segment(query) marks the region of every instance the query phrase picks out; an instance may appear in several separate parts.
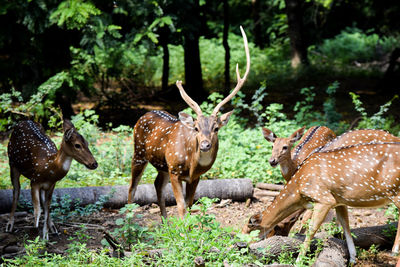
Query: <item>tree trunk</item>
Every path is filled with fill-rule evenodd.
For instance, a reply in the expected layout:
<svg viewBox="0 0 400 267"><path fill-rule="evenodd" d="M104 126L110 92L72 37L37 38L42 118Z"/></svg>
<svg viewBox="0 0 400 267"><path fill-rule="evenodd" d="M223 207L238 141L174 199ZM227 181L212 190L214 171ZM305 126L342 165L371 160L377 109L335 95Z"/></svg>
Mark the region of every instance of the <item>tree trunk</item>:
<svg viewBox="0 0 400 267"><path fill-rule="evenodd" d="M199 39L202 26L202 14L199 3L199 0L195 0L191 1L184 1L184 12L181 16L182 22L182 32L184 40L183 39L185 74L185 89L188 95L198 103L206 98L206 94L203 88L202 74L199 45Z"/></svg>
<svg viewBox="0 0 400 267"><path fill-rule="evenodd" d="M185 75L185 89L188 95L192 97L197 103L204 98L205 94L203 87L202 74L200 57L199 42L199 36L195 33L185 33L184 49L184 53Z"/></svg>
<svg viewBox="0 0 400 267"><path fill-rule="evenodd" d="M258 0L252 0L252 16L254 28L253 27L254 41L255 45L261 48L264 48L264 43L262 40L261 33L260 14L260 1Z"/></svg>
<svg viewBox="0 0 400 267"><path fill-rule="evenodd" d="M225 72L224 70L225 85L224 83L225 92L229 92L230 90L230 49L228 41L229 29L229 4L227 0L223 0L224 19L223 40L223 46L225 50Z"/></svg>
<svg viewBox="0 0 400 267"><path fill-rule="evenodd" d="M286 9L285 9L288 21L288 33L290 40L292 55L291 64L293 68L298 68L301 64L308 65L307 46L304 39L303 22L302 18L303 16L302 1L298 0L285 0Z"/></svg>
<svg viewBox="0 0 400 267"><path fill-rule="evenodd" d="M162 79L162 91L164 92L168 89L169 71L170 70L169 65L169 60L170 54L169 56L168 39L168 32L169 31L164 28L163 27L160 31L160 36L159 41L160 39L160 44L163 50L163 60Z"/></svg>

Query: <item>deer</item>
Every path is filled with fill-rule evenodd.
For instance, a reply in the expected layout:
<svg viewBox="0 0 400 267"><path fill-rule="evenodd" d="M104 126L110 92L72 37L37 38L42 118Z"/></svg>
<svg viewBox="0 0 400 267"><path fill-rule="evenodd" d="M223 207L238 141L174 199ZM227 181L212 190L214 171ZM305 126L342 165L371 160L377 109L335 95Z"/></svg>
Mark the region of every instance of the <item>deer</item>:
<svg viewBox="0 0 400 267"><path fill-rule="evenodd" d="M323 151L361 143L376 142L392 142L400 141L400 139L384 130L366 129L349 131L337 137L333 131L327 127L323 126L314 126L309 129L297 145L290 151L291 146L303 135L304 127L296 131L288 138L279 138L270 130L266 128L262 129L264 137L268 141L273 143L272 155L269 161L271 166L275 167L280 163L282 176L288 182L297 169L310 154L317 151ZM277 234L287 236L291 228L305 210L305 208L293 214L285 219L275 227L274 231L271 231L268 237ZM301 221L301 225L305 225L311 217L313 211L309 210L305 212Z"/></svg>
<svg viewBox="0 0 400 267"><path fill-rule="evenodd" d="M63 129L64 133L60 147L58 150L55 144L45 133L44 129L39 123L29 120L19 122L14 128L9 140L8 147L8 152L11 180L13 187L13 197L11 210L9 220L6 226L6 232L12 232L14 227L14 215L19 197L20 193L20 176L21 174L30 180L32 201L34 209L34 224L35 228L39 227L40 216L42 207L44 211L44 220L42 232L42 238L49 241L49 231L58 235L58 231L50 216L50 207L52 196L56 183L64 177L68 173L73 159L84 165L89 169L93 170L97 168L98 164L88 147L88 143L69 120L63 119Z"/></svg>
<svg viewBox="0 0 400 267"><path fill-rule="evenodd" d="M268 128L262 128L262 132L265 139L273 144L271 156L269 162L272 167L280 166L281 173L286 182L290 181L291 177L296 171L298 167L307 157L311 153L315 150L325 145L334 139L336 135L330 128L323 126L313 126L304 134L305 127L298 129L287 138L279 137ZM275 226L273 230L269 233L268 237L275 235L287 236L292 227L301 215L304 213L305 209L302 209L291 215ZM311 217L311 211L307 211L304 215L300 225L305 225L306 221ZM292 149L293 145L298 141L300 142Z"/></svg>
<svg viewBox="0 0 400 267"><path fill-rule="evenodd" d="M350 263L354 263L356 259L356 252L349 225L347 206L363 208L370 208L382 206L390 202L394 203L396 207L400 208L400 141L390 142L377 141L373 142L353 144L312 153L302 164L272 203L262 213L251 216L248 222L242 229L242 233L248 233L254 230L260 230L259 237L264 238L272 228L284 218L300 209L314 209L303 247L300 250L297 262L307 251L314 236L331 208L335 208L338 220L343 228L350 257ZM400 242L400 224L398 228L392 252L398 254Z"/></svg>
<svg viewBox="0 0 400 267"><path fill-rule="evenodd" d="M128 193L128 204L133 202L135 193L145 167L149 162L157 169L158 173L154 183L156 189L158 204L160 208L162 217L167 218L163 191L169 179L170 180L177 207L179 217L183 219L187 207L191 207L194 200L194 195L201 175L209 170L215 161L218 150L218 130L227 124L233 111L225 113L218 117L219 110L238 93L248 76L250 69L250 56L246 34L241 26L240 28L243 39L246 57L246 69L242 79L240 75L238 64L236 66L237 84L228 96L218 103L209 117L204 115L199 105L187 95L180 80L176 82L182 98L196 114L196 119L183 112L179 112L179 119L165 111L151 111L139 118L134 128L134 154L132 160L132 177ZM182 182L186 182L186 194L184 200Z"/></svg>
<svg viewBox="0 0 400 267"><path fill-rule="evenodd" d="M278 137L270 130L266 128L262 128L262 132L265 139L273 144L272 153L269 162L272 167L280 166L282 175L286 182L290 180L297 168L311 152L318 148L323 146L334 139L336 135L332 130L324 126L313 126L303 135L305 127L298 129L287 138L282 138ZM293 145L300 140L300 142L292 149Z"/></svg>

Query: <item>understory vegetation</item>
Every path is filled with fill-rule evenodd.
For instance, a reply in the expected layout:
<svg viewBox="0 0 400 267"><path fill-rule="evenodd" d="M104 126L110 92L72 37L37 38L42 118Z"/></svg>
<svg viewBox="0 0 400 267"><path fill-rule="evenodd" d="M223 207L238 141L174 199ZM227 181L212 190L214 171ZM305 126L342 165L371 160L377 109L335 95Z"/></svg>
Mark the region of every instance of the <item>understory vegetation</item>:
<svg viewBox="0 0 400 267"><path fill-rule="evenodd" d="M288 104L277 103L263 104L268 92L267 88L282 81L293 82L304 73L292 69L288 59L289 45L287 40L281 44L262 49L250 44L252 56L252 70L246 86L257 89L246 97L250 90L240 92L230 103L235 110L228 124L220 130L218 156L212 168L203 175L201 179L250 178L253 182L284 183L279 168L272 168L268 163L271 153L272 144L264 139L260 127L267 127L280 137L286 137L303 126L327 125L338 135L352 128L365 128L384 129L399 137L400 125L387 112L393 103L399 104L396 95L386 103L379 103L380 109L372 114L367 112L359 94L351 93L346 96L352 99L354 112L360 116L355 126L342 117L343 110L337 103L336 93L340 85L339 81L328 84L324 87L326 97L321 108L316 105L317 88L312 86L302 88L296 102ZM174 266L192 265L196 257L202 257L205 262L217 266L228 264L239 266L250 263L261 265L275 262L294 264L295 256L288 253L283 254L277 259L267 257L259 259L249 254L248 247L241 248L238 243L256 240L256 231L251 235L242 235L229 228L223 228L206 211L215 200L204 198L194 207L199 209L200 213L187 215L184 220L169 218L159 226L150 229L139 225L134 221L141 215L135 212L136 205L128 205L119 211L123 217L115 222L120 227L110 234L123 246L122 250L134 252L124 259L110 257L110 244L103 239L103 249L95 251L86 247L88 237L84 228L77 232L65 254L47 254L44 249L46 245L39 238L25 242L26 255L7 261L9 266L78 266L82 265L89 266ZM66 85L79 88L80 83L95 83L98 78L113 73L107 55L120 59L116 77L107 77L109 83L133 75L140 85L159 88L161 77L161 50L157 48L152 55L147 55L145 44L132 47L118 47L118 51L105 47L97 47L91 55L77 48L71 48L72 66L68 72L59 72L38 88L37 93L27 96L13 90L0 96L0 131L10 130L18 118L27 117L46 124L48 132L57 146L61 143L61 120L54 100L56 91ZM85 109L71 118L72 122L88 142L91 150L99 165L96 170L90 171L77 162L73 162L67 176L57 183L57 187L71 187L128 185L131 178L131 161L133 153L133 130L131 126L121 125L114 127L110 124L107 129L99 127L99 116L93 109ZM377 43L381 48L380 53L388 54L399 41L398 37L381 38L375 34L365 33L355 28L350 28L318 45L309 47L311 66L319 65L319 72L365 77L376 70L356 67L352 63L363 63L375 60L379 57L376 50ZM200 38L203 79L209 92L214 84L223 84L223 49L218 39ZM84 208L76 206L71 211L71 200L66 197L59 204L53 203L52 214L60 220L70 220L72 216L85 216L102 208L102 202ZM183 50L180 46L170 45L170 84L184 76ZM11 189L7 152L7 139L0 143L0 189ZM240 37L230 34L231 62L238 62L241 67L245 65ZM223 96L214 91L201 106L203 112L209 114L215 105ZM157 171L149 163L140 183L153 183ZM21 177L21 188L29 189L29 180ZM310 258L304 259L304 265L310 264L315 256L310 254ZM397 213L393 205L388 211L392 216ZM93 85L94 95L101 90ZM160 252L150 256L151 249ZM195 114L189 109L185 109L187 113ZM375 253L376 249L372 247L370 253ZM234 73L233 65L230 73Z"/></svg>
<svg viewBox="0 0 400 267"><path fill-rule="evenodd" d="M286 137L303 126L326 125L339 134L343 132L349 128L349 124L341 120L340 110L335 103L335 91L339 85L336 81L325 89L329 97L325 100L322 112L316 110L314 103L315 93L313 87L301 89L301 99L294 106L295 116L291 118L282 112L283 104L273 103L265 107L260 104L266 93L266 87L262 86L255 92L250 103L245 103L243 93L239 93L232 101L235 111L226 127L222 128L219 134L220 146L216 161L213 166L202 178L207 179L230 178L251 178L254 183L259 182L279 183L283 181L279 168L272 168L267 162L271 153L272 144L264 140L260 126L270 128L277 136ZM130 180L130 168L133 151L133 129L128 126L121 125L108 131L102 131L97 125L99 117L93 110L85 110L72 118L74 125L90 144L91 151L99 163L99 167L93 171L89 171L82 165L74 162L66 177L57 183L57 187L70 187L120 185L128 185ZM368 115L357 93L351 93L355 110L361 114L357 127L389 130L392 134L399 135L400 125L396 124L393 118L386 113L397 96L381 106L379 111L372 115ZM11 188L7 155L7 141L0 144L0 188L4 189ZM209 101L202 104L201 108L206 114L211 112L216 102L220 101L222 95L214 93L209 96ZM141 183L153 183L157 171L149 164L142 178ZM57 130L52 138L57 145L61 144L62 133ZM50 124L57 128L61 127L61 121L50 120ZM26 179L21 179L22 188L28 188L30 182ZM253 119L253 127L249 127L249 118ZM240 115L245 112L250 115L245 118ZM189 108L185 112L194 114Z"/></svg>

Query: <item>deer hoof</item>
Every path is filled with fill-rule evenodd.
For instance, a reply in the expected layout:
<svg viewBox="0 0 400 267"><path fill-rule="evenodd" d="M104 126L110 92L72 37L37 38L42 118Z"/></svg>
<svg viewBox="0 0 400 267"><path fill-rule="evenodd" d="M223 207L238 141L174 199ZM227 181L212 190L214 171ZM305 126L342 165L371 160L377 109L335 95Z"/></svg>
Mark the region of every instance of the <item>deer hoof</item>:
<svg viewBox="0 0 400 267"><path fill-rule="evenodd" d="M8 222L6 226L5 232L12 232L13 230L14 222Z"/></svg>

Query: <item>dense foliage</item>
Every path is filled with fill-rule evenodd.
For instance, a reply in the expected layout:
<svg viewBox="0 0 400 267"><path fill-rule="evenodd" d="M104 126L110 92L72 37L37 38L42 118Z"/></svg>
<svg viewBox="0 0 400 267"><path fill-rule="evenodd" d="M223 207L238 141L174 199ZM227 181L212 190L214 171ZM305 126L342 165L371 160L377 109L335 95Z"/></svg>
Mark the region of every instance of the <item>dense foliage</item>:
<svg viewBox="0 0 400 267"><path fill-rule="evenodd" d="M338 83L334 83L325 90L330 97L326 99L322 112L316 111L314 106L315 88L302 88L302 99L298 101L294 107L297 116L290 118L282 111L283 105L276 102L264 107L260 103L266 94L266 87L260 87L250 103L244 103L242 93L231 101L235 107L235 111L226 127L223 127L219 133L220 146L216 161L211 169L202 176L207 179L228 178L251 178L255 183L260 181L276 183L283 182L279 168L272 168L267 162L271 153L272 144L264 140L261 131L261 126L267 127L280 136L285 137L303 126L326 125L339 134L348 128L349 124L341 120L340 108L335 105L335 93ZM91 151L99 163L99 167L93 171L89 171L81 164L74 162L66 177L57 183L57 187L70 187L116 185L128 185L130 180L131 159L133 154L133 148L132 127L121 125L105 133L97 126L98 116L93 110L86 110L72 118L72 122L89 143ZM400 135L400 126L396 124L392 116L386 114L392 103L397 97L381 106L380 110L374 114L368 115L358 95L351 93L356 111L360 113L359 128L370 128L385 129L396 135ZM2 142L0 146L0 188L11 188L6 148L7 142ZM222 96L218 92L210 95L209 100L200 106L205 113L210 113ZM142 178L142 183L152 183L156 175L156 170L149 164ZM62 133L57 132L53 137L54 142L59 145L61 141ZM22 188L29 188L29 180L22 179ZM249 118L254 118L256 127L248 127ZM242 113L250 113L249 117L243 118ZM188 107L184 112L193 113Z"/></svg>

